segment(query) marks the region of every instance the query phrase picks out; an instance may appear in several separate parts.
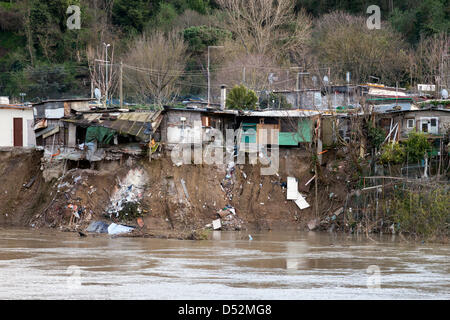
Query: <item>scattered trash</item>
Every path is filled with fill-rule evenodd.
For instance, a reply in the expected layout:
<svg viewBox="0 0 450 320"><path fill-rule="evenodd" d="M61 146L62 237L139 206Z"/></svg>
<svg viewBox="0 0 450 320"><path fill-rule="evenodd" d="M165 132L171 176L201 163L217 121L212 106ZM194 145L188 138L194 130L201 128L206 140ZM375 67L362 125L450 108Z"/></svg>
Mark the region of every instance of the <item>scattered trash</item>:
<svg viewBox="0 0 450 320"><path fill-rule="evenodd" d="M297 199L299 194L298 189L298 182L296 178L294 177L287 177L287 200L295 200Z"/></svg>
<svg viewBox="0 0 450 320"><path fill-rule="evenodd" d="M82 177L80 176L74 178L74 182L75 184L79 182L77 181L80 181Z"/></svg>
<svg viewBox="0 0 450 320"><path fill-rule="evenodd" d="M223 218L228 217L226 216L233 214L231 215L236 215L236 213L235 208L229 205L227 205L222 209L218 211L218 213L219 217L223 219Z"/></svg>
<svg viewBox="0 0 450 320"><path fill-rule="evenodd" d="M248 236L250 241L253 240L252 236L249 234Z"/></svg>
<svg viewBox="0 0 450 320"><path fill-rule="evenodd" d="M294 177L288 177L287 180L287 199L290 200L294 200L296 204L301 210L310 207L310 206L306 201L304 197L299 193L298 188L298 182L296 178Z"/></svg>
<svg viewBox="0 0 450 320"><path fill-rule="evenodd" d="M307 202L301 194L298 194L298 198L295 201L296 204L301 210L306 208L310 207L309 203Z"/></svg>
<svg viewBox="0 0 450 320"><path fill-rule="evenodd" d="M57 188L59 189L63 188L68 187L70 188L71 186L68 182L64 182L64 183L58 185Z"/></svg>
<svg viewBox="0 0 450 320"><path fill-rule="evenodd" d="M180 180L186 197L189 201L189 196L185 183L184 179L182 179Z"/></svg>
<svg viewBox="0 0 450 320"><path fill-rule="evenodd" d="M144 226L144 221L140 216L137 220L137 223L140 228L143 228Z"/></svg>
<svg viewBox="0 0 450 320"><path fill-rule="evenodd" d="M315 178L315 175L305 183L305 186L309 185Z"/></svg>
<svg viewBox="0 0 450 320"><path fill-rule="evenodd" d="M28 183L23 186L28 189L29 188L33 185L37 177L37 175L35 175Z"/></svg>
<svg viewBox="0 0 450 320"><path fill-rule="evenodd" d="M78 231L80 237L87 237L87 235L82 232Z"/></svg>
<svg viewBox="0 0 450 320"><path fill-rule="evenodd" d="M113 223L108 227L108 234L115 235L119 234L128 233L132 232L134 229L133 227L123 226L125 225L120 225Z"/></svg>
<svg viewBox="0 0 450 320"><path fill-rule="evenodd" d="M344 210L344 208L342 207L338 209L332 214L335 215L336 217L339 216Z"/></svg>
<svg viewBox="0 0 450 320"><path fill-rule="evenodd" d="M73 215L77 218L80 219L80 214L78 208L78 206L76 205L69 204L67 207L72 210Z"/></svg>
<svg viewBox="0 0 450 320"><path fill-rule="evenodd" d="M212 222L212 226L214 230L217 230L221 228L221 220L219 219L217 219Z"/></svg>
<svg viewBox="0 0 450 320"><path fill-rule="evenodd" d="M314 220L309 221L307 225L309 230L311 231L316 229L318 225L318 220L316 219L312 219Z"/></svg>
<svg viewBox="0 0 450 320"><path fill-rule="evenodd" d="M97 189L92 186L91 186L89 191L88 192L89 195L91 195L97 191Z"/></svg>

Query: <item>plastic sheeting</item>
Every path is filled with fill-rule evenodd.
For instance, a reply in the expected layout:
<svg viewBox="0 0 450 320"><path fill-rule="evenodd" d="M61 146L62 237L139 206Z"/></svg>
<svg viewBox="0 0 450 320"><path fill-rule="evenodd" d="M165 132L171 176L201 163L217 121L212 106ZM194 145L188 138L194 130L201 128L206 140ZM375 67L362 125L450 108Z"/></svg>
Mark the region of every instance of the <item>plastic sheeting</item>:
<svg viewBox="0 0 450 320"><path fill-rule="evenodd" d="M108 128L97 126L92 126L87 128L86 137L86 142L91 142L95 140L99 143L106 144L110 144L110 143L113 139L116 133L115 131Z"/></svg>
<svg viewBox="0 0 450 320"><path fill-rule="evenodd" d="M126 226L120 225L113 223L108 227L108 234L115 235L120 234L133 232L134 228Z"/></svg>
<svg viewBox="0 0 450 320"><path fill-rule="evenodd" d="M86 232L107 233L108 233L108 229L109 225L106 223L102 221L95 221L91 223L86 230Z"/></svg>

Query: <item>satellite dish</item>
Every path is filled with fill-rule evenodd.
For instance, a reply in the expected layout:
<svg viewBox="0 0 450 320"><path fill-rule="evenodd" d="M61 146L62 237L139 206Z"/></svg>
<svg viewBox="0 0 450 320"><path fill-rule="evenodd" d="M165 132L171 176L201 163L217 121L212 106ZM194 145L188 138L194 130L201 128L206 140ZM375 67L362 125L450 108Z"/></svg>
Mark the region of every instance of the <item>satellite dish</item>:
<svg viewBox="0 0 450 320"><path fill-rule="evenodd" d="M101 98L101 93L99 89L97 88L96 87L94 91L95 97L98 99L96 100L100 100Z"/></svg>
<svg viewBox="0 0 450 320"><path fill-rule="evenodd" d="M328 84L329 81L328 76L325 75L323 79L323 82L326 84Z"/></svg>
<svg viewBox="0 0 450 320"><path fill-rule="evenodd" d="M441 95L442 99L448 99L449 95L448 91L445 89L444 88L441 92Z"/></svg>

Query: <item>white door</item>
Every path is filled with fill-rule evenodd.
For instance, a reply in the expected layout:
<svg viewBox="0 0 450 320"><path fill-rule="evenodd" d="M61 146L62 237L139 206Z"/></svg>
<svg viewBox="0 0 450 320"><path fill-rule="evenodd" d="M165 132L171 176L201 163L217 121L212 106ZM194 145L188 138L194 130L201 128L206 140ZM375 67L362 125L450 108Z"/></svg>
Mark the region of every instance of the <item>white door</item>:
<svg viewBox="0 0 450 320"><path fill-rule="evenodd" d="M425 132L423 133L438 134L438 118L436 117L421 117L420 120L420 131Z"/></svg>

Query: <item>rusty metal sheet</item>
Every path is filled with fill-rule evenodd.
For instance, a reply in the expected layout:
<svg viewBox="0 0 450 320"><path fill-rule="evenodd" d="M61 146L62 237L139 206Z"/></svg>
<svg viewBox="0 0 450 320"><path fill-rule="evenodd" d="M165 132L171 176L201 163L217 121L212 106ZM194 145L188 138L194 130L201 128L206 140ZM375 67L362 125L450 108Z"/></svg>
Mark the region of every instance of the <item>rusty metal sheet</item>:
<svg viewBox="0 0 450 320"><path fill-rule="evenodd" d="M107 120L102 120L102 113L89 113L83 114L83 119L65 119L64 121L78 124L102 126L112 129L123 135L130 135L135 136L144 141L148 141L151 136L144 133L149 122L152 123L153 132L158 128L162 120L161 110L156 112L140 112L122 113L118 114L116 120L111 120L110 117L115 115L110 114L106 116Z"/></svg>

